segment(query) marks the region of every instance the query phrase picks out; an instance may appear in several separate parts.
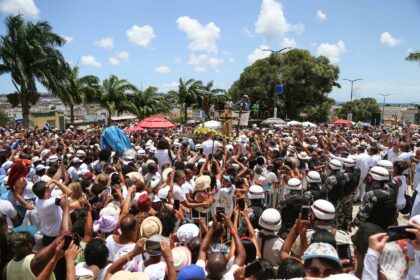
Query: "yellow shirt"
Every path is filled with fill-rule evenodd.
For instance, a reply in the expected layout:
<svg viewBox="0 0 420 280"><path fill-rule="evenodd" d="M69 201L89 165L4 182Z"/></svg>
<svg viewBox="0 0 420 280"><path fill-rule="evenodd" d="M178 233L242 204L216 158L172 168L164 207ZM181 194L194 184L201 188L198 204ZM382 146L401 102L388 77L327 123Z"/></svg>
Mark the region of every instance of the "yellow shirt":
<svg viewBox="0 0 420 280"><path fill-rule="evenodd" d="M37 278L32 272L30 266L31 262L35 255L36 254L31 254L26 256L26 257L19 261L13 261L15 260L10 261L8 265L7 266L7 270L6 274L8 280L36 280ZM49 280L55 280L55 276L53 272Z"/></svg>

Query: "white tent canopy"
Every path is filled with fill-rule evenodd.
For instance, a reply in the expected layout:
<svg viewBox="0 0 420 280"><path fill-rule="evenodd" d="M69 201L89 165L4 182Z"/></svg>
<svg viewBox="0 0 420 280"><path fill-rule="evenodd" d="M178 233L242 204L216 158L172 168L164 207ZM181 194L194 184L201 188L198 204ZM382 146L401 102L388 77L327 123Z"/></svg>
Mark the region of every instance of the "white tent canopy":
<svg viewBox="0 0 420 280"><path fill-rule="evenodd" d="M204 127L216 129L220 128L222 125L223 124L219 121L216 121L212 120L210 121L204 122Z"/></svg>
<svg viewBox="0 0 420 280"><path fill-rule="evenodd" d="M300 126L303 124L301 122L295 121L291 121L287 122L287 125L292 126Z"/></svg>
<svg viewBox="0 0 420 280"><path fill-rule="evenodd" d="M317 125L313 123L306 121L307 122L303 122L302 125L302 126L307 127L317 127Z"/></svg>

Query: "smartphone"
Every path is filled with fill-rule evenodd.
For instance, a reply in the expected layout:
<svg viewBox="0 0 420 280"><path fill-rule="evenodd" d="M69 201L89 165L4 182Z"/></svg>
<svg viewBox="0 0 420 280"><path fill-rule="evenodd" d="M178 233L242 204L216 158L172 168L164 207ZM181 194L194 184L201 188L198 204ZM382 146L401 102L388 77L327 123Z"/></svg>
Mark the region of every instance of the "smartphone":
<svg viewBox="0 0 420 280"><path fill-rule="evenodd" d="M115 187L112 187L111 189L111 193L112 195L116 194L116 190Z"/></svg>
<svg viewBox="0 0 420 280"><path fill-rule="evenodd" d="M390 242L403 239L408 239L412 240L416 239L416 237L414 233L407 232L406 229L414 227L407 225L404 226L392 226L388 227L387 232L387 233L389 236L388 242Z"/></svg>
<svg viewBox="0 0 420 280"><path fill-rule="evenodd" d="M61 198L56 198L55 201L55 205L60 206L61 200Z"/></svg>
<svg viewBox="0 0 420 280"><path fill-rule="evenodd" d="M160 242L147 240L145 246L145 250L148 251L160 251L161 249Z"/></svg>
<svg viewBox="0 0 420 280"><path fill-rule="evenodd" d="M225 208L223 207L216 207L216 218L218 222L223 222L223 218L221 214L222 213L226 212L225 211Z"/></svg>
<svg viewBox="0 0 420 280"><path fill-rule="evenodd" d="M341 260L346 259L350 261L351 262L342 265L343 267L344 268L351 267L353 266L351 253L350 244L337 244L337 251L338 255Z"/></svg>
<svg viewBox="0 0 420 280"><path fill-rule="evenodd" d="M174 203L174 208L175 210L179 210L180 208L180 201L179 200L175 200Z"/></svg>
<svg viewBox="0 0 420 280"><path fill-rule="evenodd" d="M241 212L242 211L245 209L245 202L244 198L239 198L238 200L237 198L237 203Z"/></svg>
<svg viewBox="0 0 420 280"><path fill-rule="evenodd" d="M72 240L72 235L65 235L64 238L64 242L63 249L64 251L68 249Z"/></svg>
<svg viewBox="0 0 420 280"><path fill-rule="evenodd" d="M304 220L308 220L309 214L310 206L302 206L301 211L301 219Z"/></svg>
<svg viewBox="0 0 420 280"><path fill-rule="evenodd" d="M245 277L248 278L250 277L256 273L264 268L262 263L258 260L256 260L252 262L245 267Z"/></svg>
<svg viewBox="0 0 420 280"><path fill-rule="evenodd" d="M203 154L203 148L200 148L199 150L199 154Z"/></svg>
<svg viewBox="0 0 420 280"><path fill-rule="evenodd" d="M209 154L208 157L209 160L212 160L213 156L213 154Z"/></svg>

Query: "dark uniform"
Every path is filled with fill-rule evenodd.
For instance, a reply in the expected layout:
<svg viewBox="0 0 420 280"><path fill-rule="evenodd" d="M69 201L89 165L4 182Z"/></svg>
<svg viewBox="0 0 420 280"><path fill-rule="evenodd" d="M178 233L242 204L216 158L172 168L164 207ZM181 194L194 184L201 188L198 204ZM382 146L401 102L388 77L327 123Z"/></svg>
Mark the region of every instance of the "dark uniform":
<svg viewBox="0 0 420 280"><path fill-rule="evenodd" d="M337 210L337 205L339 200L343 199L344 193L345 185L348 180L348 175L337 170L333 170L331 174L326 178L323 188L325 190L328 192L328 199L334 206Z"/></svg>
<svg viewBox="0 0 420 280"><path fill-rule="evenodd" d="M355 166L344 173L345 181L346 179L344 189L343 198L338 202L336 212L336 227L340 229L347 230L349 225L352 220L352 206L353 208L352 198L357 187L360 179L361 173L359 168Z"/></svg>
<svg viewBox="0 0 420 280"><path fill-rule="evenodd" d="M280 201L278 209L281 214L282 220L282 225L280 231L280 236L282 237L287 235L290 231L299 215L301 211L302 206L306 205L310 205L310 198L308 195L297 193L292 191L292 192L288 194Z"/></svg>
<svg viewBox="0 0 420 280"><path fill-rule="evenodd" d="M396 197L397 195L393 189L386 184L381 187L377 188L373 188L364 195L363 201L358 213L355 218L353 222L354 225L358 226L363 223L370 222L375 224L386 230L388 226L390 226L394 224L397 218L398 214L396 206Z"/></svg>
<svg viewBox="0 0 420 280"><path fill-rule="evenodd" d="M327 192L323 187L322 189L321 184L312 183L308 183L307 188L307 189L304 193L304 195L308 196L311 205L315 200L322 199L327 200Z"/></svg>

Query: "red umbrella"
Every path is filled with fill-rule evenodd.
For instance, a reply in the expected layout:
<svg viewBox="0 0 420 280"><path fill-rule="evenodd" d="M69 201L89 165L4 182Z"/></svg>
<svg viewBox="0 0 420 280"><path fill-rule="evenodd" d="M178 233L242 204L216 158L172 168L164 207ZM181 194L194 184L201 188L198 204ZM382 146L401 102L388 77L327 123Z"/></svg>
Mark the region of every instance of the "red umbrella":
<svg viewBox="0 0 420 280"><path fill-rule="evenodd" d="M139 127L145 129L160 129L175 128L176 126L172 123L164 118L160 117L150 117L144 119L137 124L136 123L136 127Z"/></svg>
<svg viewBox="0 0 420 280"><path fill-rule="evenodd" d="M352 121L340 119L335 121L332 123L335 125L351 125L352 123Z"/></svg>
<svg viewBox="0 0 420 280"><path fill-rule="evenodd" d="M130 132L139 131L143 130L143 128L138 126L139 125L135 125L135 126L130 127L125 130L126 132Z"/></svg>

